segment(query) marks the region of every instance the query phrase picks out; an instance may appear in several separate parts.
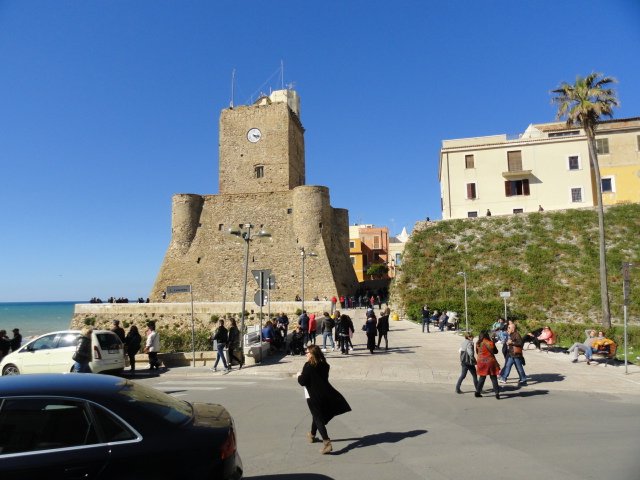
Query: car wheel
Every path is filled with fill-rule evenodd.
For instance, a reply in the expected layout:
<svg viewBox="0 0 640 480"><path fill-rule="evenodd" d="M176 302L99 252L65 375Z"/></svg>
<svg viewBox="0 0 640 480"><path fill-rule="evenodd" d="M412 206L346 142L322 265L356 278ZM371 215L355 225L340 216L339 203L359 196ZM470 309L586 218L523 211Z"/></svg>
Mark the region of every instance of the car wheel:
<svg viewBox="0 0 640 480"><path fill-rule="evenodd" d="M14 375L19 375L20 373L18 367L12 364L9 364L4 367L2 374L3 376Z"/></svg>

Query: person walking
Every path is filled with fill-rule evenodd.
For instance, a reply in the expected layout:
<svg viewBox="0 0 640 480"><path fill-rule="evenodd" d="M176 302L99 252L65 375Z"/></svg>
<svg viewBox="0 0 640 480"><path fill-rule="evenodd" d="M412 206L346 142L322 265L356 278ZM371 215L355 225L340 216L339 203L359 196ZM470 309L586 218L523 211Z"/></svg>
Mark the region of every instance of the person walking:
<svg viewBox="0 0 640 480"><path fill-rule="evenodd" d="M348 355L350 344L353 350L350 339L354 332L354 327L353 323L351 319L348 315L344 314L339 317L338 322L336 326L336 335L339 339L339 343L341 354Z"/></svg>
<svg viewBox="0 0 640 480"><path fill-rule="evenodd" d="M307 350L307 360L303 367L302 371L298 376L298 383L304 387L305 398L312 417L311 429L307 434L308 443L315 443L318 431L323 441L323 447L320 451L321 455L332 452L332 444L325 427L333 417L351 411L351 408L346 400L329 382L329 373L330 367L319 347L315 345L308 345Z"/></svg>
<svg viewBox="0 0 640 480"><path fill-rule="evenodd" d="M244 353L241 348L240 332L237 326L236 320L233 317L230 321L230 327L228 330L228 362L229 370L231 370L234 358L239 365L240 370L244 365Z"/></svg>
<svg viewBox="0 0 640 480"><path fill-rule="evenodd" d="M331 314L333 314L336 309L336 305L338 300L336 296L334 294L331 298Z"/></svg>
<svg viewBox="0 0 640 480"><path fill-rule="evenodd" d="M474 385L474 391L477 391L478 383L476 368L475 366L477 362L475 357L473 345L473 334L470 332L464 332L464 340L459 348L461 367L461 374L457 381L455 389L456 393L461 394L463 393L460 388L463 381L469 372L471 373Z"/></svg>
<svg viewBox="0 0 640 480"><path fill-rule="evenodd" d="M77 340L77 346L72 358L75 362L72 368L72 372L81 373L91 373L91 370L89 366L91 359L91 339L93 331L92 327L84 327L81 332L81 336Z"/></svg>
<svg viewBox="0 0 640 480"><path fill-rule="evenodd" d="M228 367L224 352L224 349L228 342L228 332L224 325L224 320L220 318L219 324L212 337L212 342L214 342L217 353L216 360L212 369L215 372L217 372L217 365L221 359L223 364L225 374L229 372L230 368Z"/></svg>
<svg viewBox="0 0 640 480"><path fill-rule="evenodd" d="M373 354L376 347L376 343L377 327L376 329L377 321L374 313L371 309L367 315L367 319L364 328L367 338L367 349Z"/></svg>
<svg viewBox="0 0 640 480"><path fill-rule="evenodd" d="M500 372L500 367L495 357L498 351L490 337L488 331L481 331L476 345L477 361L477 374L479 377L476 388L475 397L482 397L482 391L487 375L489 375L494 389L496 399L500 399L499 388L497 378Z"/></svg>
<svg viewBox="0 0 640 480"><path fill-rule="evenodd" d="M323 317L321 321L321 328L323 343L322 351L326 353L327 343L328 338L332 350L336 350L336 348L333 336L333 331L335 324L334 320L329 316L328 312L324 312Z"/></svg>
<svg viewBox="0 0 640 480"><path fill-rule="evenodd" d="M317 326L316 315L312 313L309 317L308 329L309 340L312 344L316 345L316 340Z"/></svg>
<svg viewBox="0 0 640 480"><path fill-rule="evenodd" d="M430 321L430 313L428 305L424 305L422 309L422 333L426 332L425 331L425 325L427 333L430 333L429 327Z"/></svg>
<svg viewBox="0 0 640 480"><path fill-rule="evenodd" d="M309 326L309 317L307 314L306 310L303 310L301 315L299 316L298 321L298 325L302 327L302 332L303 330L304 336L303 341L305 346L307 345L309 337L308 338Z"/></svg>
<svg viewBox="0 0 640 480"><path fill-rule="evenodd" d="M130 371L133 372L135 371L135 357L139 350L141 345L142 339L137 327L138 326L132 325L127 333L125 337L124 343L127 355L129 359L130 367Z"/></svg>
<svg viewBox="0 0 640 480"><path fill-rule="evenodd" d="M158 354L160 350L160 339L159 335L156 331L156 327L155 322L151 321L147 323L147 334L144 352L148 354L149 366L149 370L159 370L160 363L158 358Z"/></svg>
<svg viewBox="0 0 640 480"><path fill-rule="evenodd" d="M510 322L507 329L507 333L509 334L509 339L507 340L508 352L508 357L505 365L501 372L499 381L504 384L509 376L512 366L515 364L519 377L519 386L527 386L526 374L524 370L523 343L522 338L518 332L515 323Z"/></svg>
<svg viewBox="0 0 640 480"><path fill-rule="evenodd" d="M383 313L379 318L377 322L377 328L378 334L377 347L379 350L382 338L384 338L385 342L385 350L388 350L388 339L387 335L389 330L389 319L390 311L389 307L386 307Z"/></svg>

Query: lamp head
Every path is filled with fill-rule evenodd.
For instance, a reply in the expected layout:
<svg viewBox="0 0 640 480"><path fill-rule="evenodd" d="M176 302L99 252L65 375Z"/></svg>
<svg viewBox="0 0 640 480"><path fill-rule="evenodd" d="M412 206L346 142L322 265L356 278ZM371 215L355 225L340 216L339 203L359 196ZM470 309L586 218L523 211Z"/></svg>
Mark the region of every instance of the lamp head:
<svg viewBox="0 0 640 480"><path fill-rule="evenodd" d="M463 271L459 272L457 272L457 275L466 276L466 273Z"/></svg>
<svg viewBox="0 0 640 480"><path fill-rule="evenodd" d="M235 228L231 227L233 228L229 228L228 233L231 235L238 236L238 238L241 234L241 230L239 228Z"/></svg>
<svg viewBox="0 0 640 480"><path fill-rule="evenodd" d="M263 228L255 234L256 237L269 238L272 236L270 232Z"/></svg>

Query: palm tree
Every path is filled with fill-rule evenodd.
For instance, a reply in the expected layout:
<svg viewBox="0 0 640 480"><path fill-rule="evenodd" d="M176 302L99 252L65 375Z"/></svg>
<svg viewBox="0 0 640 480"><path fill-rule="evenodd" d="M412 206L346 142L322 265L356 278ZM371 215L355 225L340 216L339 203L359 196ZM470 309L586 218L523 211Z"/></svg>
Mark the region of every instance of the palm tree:
<svg viewBox="0 0 640 480"><path fill-rule="evenodd" d="M611 77L605 77L600 73L592 73L585 77L576 76L575 84L561 83L559 87L552 91L556 96L552 98L552 103L558 105L557 119L566 118L567 127L581 126L585 132L588 144L590 161L595 173L595 177L599 231L600 291L603 317L602 324L607 327L611 327L611 319L607 281L606 256L604 217L602 194L601 177L596 148L595 132L602 116L612 118L613 108L619 106L615 91L608 86L618 81Z"/></svg>

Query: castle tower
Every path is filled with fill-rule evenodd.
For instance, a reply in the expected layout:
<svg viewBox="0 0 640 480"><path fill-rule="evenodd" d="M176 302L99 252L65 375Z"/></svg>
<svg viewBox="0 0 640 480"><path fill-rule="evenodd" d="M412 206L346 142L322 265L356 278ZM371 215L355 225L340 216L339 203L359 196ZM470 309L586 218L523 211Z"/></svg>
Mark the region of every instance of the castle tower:
<svg viewBox="0 0 640 480"><path fill-rule="evenodd" d="M176 194L173 198L171 241L150 296L153 301L161 301L163 291L170 285L191 285L194 299L201 302L231 302L241 300L244 280L244 247L227 231L247 223L266 227L272 235L271 241L251 243L250 269L270 269L277 280L277 288L269 294L273 302L291 301L301 293L301 246L317 255L310 258L305 277L305 299L352 293L357 287L357 280L349 258L348 239L348 211L331 207L328 187L305 185L304 129L300 121L299 97L293 90L280 90L260 99L252 105L225 109L220 116L219 171L219 195ZM170 302L188 301L188 294L173 294ZM250 303L254 293L250 288L245 299Z"/></svg>
<svg viewBox="0 0 640 480"><path fill-rule="evenodd" d="M304 130L299 118L299 98L294 90L280 90L273 92L270 96L260 98L254 105L237 107L223 110L220 117L219 170L219 192L223 194L234 193L249 193L290 190L305 183Z"/></svg>

